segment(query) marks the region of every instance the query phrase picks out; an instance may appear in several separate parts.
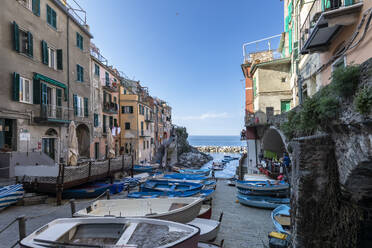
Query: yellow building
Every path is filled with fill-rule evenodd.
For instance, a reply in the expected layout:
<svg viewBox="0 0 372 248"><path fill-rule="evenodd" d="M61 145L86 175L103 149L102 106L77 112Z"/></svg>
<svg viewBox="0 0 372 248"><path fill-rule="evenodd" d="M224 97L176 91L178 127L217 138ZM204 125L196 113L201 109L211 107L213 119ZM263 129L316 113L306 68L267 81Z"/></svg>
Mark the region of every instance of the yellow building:
<svg viewBox="0 0 372 248"><path fill-rule="evenodd" d="M135 158L136 163L146 162L150 162L152 158L154 150L153 147L153 140L151 140L154 135L154 128L152 112L149 102L149 96L147 91L138 82L130 80L124 79L120 88L120 125L121 129L120 142L122 151L127 154L133 153Z"/></svg>

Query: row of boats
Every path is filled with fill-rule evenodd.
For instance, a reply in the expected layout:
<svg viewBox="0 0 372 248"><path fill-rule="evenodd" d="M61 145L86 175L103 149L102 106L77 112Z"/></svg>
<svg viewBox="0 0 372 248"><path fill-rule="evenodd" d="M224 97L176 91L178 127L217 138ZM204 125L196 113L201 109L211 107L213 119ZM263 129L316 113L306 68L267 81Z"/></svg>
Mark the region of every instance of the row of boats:
<svg viewBox="0 0 372 248"><path fill-rule="evenodd" d="M215 162L212 163L212 170L219 171L219 170L223 170L227 164L234 160L238 160L240 158L236 157L232 157L228 155L225 155L223 159L223 160Z"/></svg>
<svg viewBox="0 0 372 248"><path fill-rule="evenodd" d="M41 227L21 241L21 247L35 248L48 247L131 247L153 248L157 247L202 248L223 247L212 243L215 239L219 230L222 217L218 220L211 220L212 209L209 203L216 188L216 182L209 179L210 170L194 170L186 169L173 174L158 175L141 183L138 192L131 192L126 199L97 200L85 208L79 210L73 214L73 218L57 219Z"/></svg>

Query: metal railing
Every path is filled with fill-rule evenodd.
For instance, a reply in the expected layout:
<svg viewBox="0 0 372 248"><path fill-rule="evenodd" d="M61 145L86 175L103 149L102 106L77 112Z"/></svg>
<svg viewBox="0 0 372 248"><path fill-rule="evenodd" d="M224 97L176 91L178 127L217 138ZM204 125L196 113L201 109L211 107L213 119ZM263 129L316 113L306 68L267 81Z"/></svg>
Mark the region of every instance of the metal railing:
<svg viewBox="0 0 372 248"><path fill-rule="evenodd" d="M66 8L70 15L74 17L74 18L79 24L83 26L87 25L86 15L86 11L78 4L76 0L60 0L60 1Z"/></svg>
<svg viewBox="0 0 372 248"><path fill-rule="evenodd" d="M282 54L278 52L277 52L282 34L278 34L273 36L254 41L246 43L243 44L243 55L244 63L253 62L255 56L253 55L271 51L270 52L270 60L278 59L282 58Z"/></svg>
<svg viewBox="0 0 372 248"><path fill-rule="evenodd" d="M316 25L322 13L337 9L346 7L362 2L362 0L315 0L312 5L308 14L301 28L300 33L301 37L300 42L300 48L302 49L305 44L310 36Z"/></svg>
<svg viewBox="0 0 372 248"><path fill-rule="evenodd" d="M66 107L54 105L45 104L41 104L41 106L40 117L45 120L49 119L68 120L69 118L69 112L72 113L73 109L70 109Z"/></svg>
<svg viewBox="0 0 372 248"><path fill-rule="evenodd" d="M117 103L109 102L105 102L107 103L103 103L103 111L109 113L117 113L118 111L118 105Z"/></svg>

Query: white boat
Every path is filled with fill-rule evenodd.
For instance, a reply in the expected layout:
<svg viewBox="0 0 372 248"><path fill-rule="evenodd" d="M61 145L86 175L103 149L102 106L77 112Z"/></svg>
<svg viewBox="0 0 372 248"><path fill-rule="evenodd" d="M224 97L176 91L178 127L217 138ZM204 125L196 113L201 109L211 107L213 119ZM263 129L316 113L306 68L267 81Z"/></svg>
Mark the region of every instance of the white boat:
<svg viewBox="0 0 372 248"><path fill-rule="evenodd" d="M198 243L198 248L221 248L223 247L223 243L221 246L216 244L207 243L201 242Z"/></svg>
<svg viewBox="0 0 372 248"><path fill-rule="evenodd" d="M145 248L166 248L170 247L177 248L198 248L199 229L192 226L174 222L144 218L127 218L105 217L98 218L72 218L56 219L40 228L22 240L20 243L22 248L69 247L118 247L134 248L138 247Z"/></svg>
<svg viewBox="0 0 372 248"><path fill-rule="evenodd" d="M198 216L202 205L203 198L187 197L172 197L170 198L158 198L136 199L123 199L101 200L96 201L90 206L79 211L74 214L75 217L101 217L105 216L126 217L137 217L135 218L143 217L167 220L183 223L189 222Z"/></svg>
<svg viewBox="0 0 372 248"><path fill-rule="evenodd" d="M15 184L17 185L12 185L1 187L0 188L0 211L9 206L16 203L21 199L23 198L24 194L24 190L22 184Z"/></svg>
<svg viewBox="0 0 372 248"><path fill-rule="evenodd" d="M212 214L212 209L211 205L207 204L203 204L198 215L198 218L210 219Z"/></svg>
<svg viewBox="0 0 372 248"><path fill-rule="evenodd" d="M221 222L213 220L200 218L195 218L195 219L187 224L192 225L198 227L200 230L200 237L199 241L203 242L212 241L216 238L219 231L220 225Z"/></svg>

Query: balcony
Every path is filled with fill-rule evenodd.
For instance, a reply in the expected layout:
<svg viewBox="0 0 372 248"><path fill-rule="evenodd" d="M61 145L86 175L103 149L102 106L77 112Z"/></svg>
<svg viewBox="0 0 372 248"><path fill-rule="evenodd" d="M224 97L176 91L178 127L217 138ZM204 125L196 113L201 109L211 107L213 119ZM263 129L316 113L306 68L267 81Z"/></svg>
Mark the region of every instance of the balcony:
<svg viewBox="0 0 372 248"><path fill-rule="evenodd" d="M278 110L275 110L271 108L267 108L266 113L262 111L257 111L254 113L246 113L245 118L245 126L248 127L260 126L267 125L274 119L282 113Z"/></svg>
<svg viewBox="0 0 372 248"><path fill-rule="evenodd" d="M104 78L100 79L102 80L102 87L103 89L108 91L111 92L117 92L119 87L118 88L118 83L112 79L107 80Z"/></svg>
<svg viewBox="0 0 372 248"><path fill-rule="evenodd" d="M62 124L70 122L69 117L69 112L72 116L74 114L72 109L68 109L67 107L52 105L46 104L42 104L40 110L40 115L39 117L35 117L35 122L40 123L62 123Z"/></svg>
<svg viewBox="0 0 372 248"><path fill-rule="evenodd" d="M328 46L335 38L337 33L344 27L352 24L358 21L358 17L364 2L360 0L341 0L337 1L327 0L315 0L312 5L310 10L300 30L301 38L300 40L301 54L305 54L315 52L321 52L326 51Z"/></svg>
<svg viewBox="0 0 372 248"><path fill-rule="evenodd" d="M154 119L152 115L145 115L145 121L148 122L154 122Z"/></svg>
<svg viewBox="0 0 372 248"><path fill-rule="evenodd" d="M143 137L141 138L147 137L151 137L151 133L150 130L140 130L139 133L139 137Z"/></svg>
<svg viewBox="0 0 372 248"><path fill-rule="evenodd" d="M107 103L103 103L103 112L110 114L117 114L118 112L118 104L111 102L105 102Z"/></svg>

